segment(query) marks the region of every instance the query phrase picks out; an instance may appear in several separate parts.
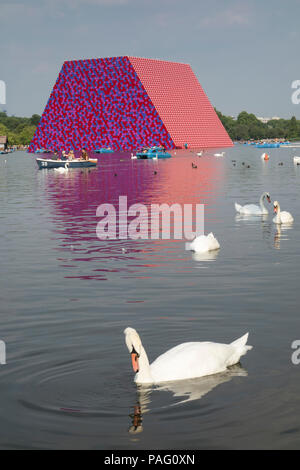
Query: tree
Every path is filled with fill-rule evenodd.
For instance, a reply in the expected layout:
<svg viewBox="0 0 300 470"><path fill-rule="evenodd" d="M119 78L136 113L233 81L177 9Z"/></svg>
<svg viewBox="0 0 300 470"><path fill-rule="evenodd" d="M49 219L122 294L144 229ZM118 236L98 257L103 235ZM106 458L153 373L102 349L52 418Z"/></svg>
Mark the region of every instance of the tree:
<svg viewBox="0 0 300 470"><path fill-rule="evenodd" d="M293 115L289 123L288 128L288 138L293 139L293 138L297 138L299 135L296 117L294 116Z"/></svg>
<svg viewBox="0 0 300 470"><path fill-rule="evenodd" d="M36 128L35 126L25 126L21 132L18 137L19 143L25 145L29 145L31 141L33 138Z"/></svg>
<svg viewBox="0 0 300 470"><path fill-rule="evenodd" d="M40 122L41 116L37 114L33 114L30 119L30 121L31 125L38 126L39 122Z"/></svg>
<svg viewBox="0 0 300 470"><path fill-rule="evenodd" d="M5 125L0 123L0 135L3 136L7 135L8 134L8 130Z"/></svg>

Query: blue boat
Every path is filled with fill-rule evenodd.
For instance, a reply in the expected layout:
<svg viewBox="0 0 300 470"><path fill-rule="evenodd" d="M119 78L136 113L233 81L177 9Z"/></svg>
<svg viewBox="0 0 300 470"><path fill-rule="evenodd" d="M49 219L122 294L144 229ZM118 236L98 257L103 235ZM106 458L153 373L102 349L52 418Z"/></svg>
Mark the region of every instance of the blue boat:
<svg viewBox="0 0 300 470"><path fill-rule="evenodd" d="M98 160L96 159L82 160L78 159L70 160L55 160L51 159L37 158L36 161L38 165L39 169L43 169L64 168L78 168L95 167L97 164Z"/></svg>
<svg viewBox="0 0 300 470"><path fill-rule="evenodd" d="M277 144L273 143L274 144L268 143L264 143L266 144L258 144L257 143L256 148L279 148L280 146L280 144L276 143Z"/></svg>
<svg viewBox="0 0 300 470"><path fill-rule="evenodd" d="M99 154L110 153L114 153L114 151L110 148L100 148L102 149L97 149L93 151L96 153L101 153Z"/></svg>
<svg viewBox="0 0 300 470"><path fill-rule="evenodd" d="M139 159L152 159L171 158L171 154L167 152L165 148L163 147L153 146L155 147L147 148L143 148L136 153L136 157Z"/></svg>
<svg viewBox="0 0 300 470"><path fill-rule="evenodd" d="M38 153L51 153L51 151L46 149L38 149L34 152L37 154Z"/></svg>

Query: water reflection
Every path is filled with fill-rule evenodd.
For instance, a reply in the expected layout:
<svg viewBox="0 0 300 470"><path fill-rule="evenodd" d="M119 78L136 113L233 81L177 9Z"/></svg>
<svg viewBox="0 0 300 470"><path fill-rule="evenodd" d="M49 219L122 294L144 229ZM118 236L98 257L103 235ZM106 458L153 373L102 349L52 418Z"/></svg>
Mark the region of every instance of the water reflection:
<svg viewBox="0 0 300 470"><path fill-rule="evenodd" d="M160 266L169 262L170 252L170 245L179 243L172 238L174 220L171 216L171 240L151 240L150 204L201 204L205 204L205 217L209 218L215 212L214 201L217 197L224 169L223 164L217 164L215 159L203 156L197 163L198 170L191 169L191 163L195 158L194 154L177 151L177 156L165 161L131 160L130 155L122 154L99 159L98 167L89 169L74 169L62 174L49 170L39 170L37 174L39 183L45 195L44 206L48 206L54 229L55 250L63 251L67 249L70 256L56 258L62 268L68 268L66 278L106 280L108 271L106 267L98 265L99 261L112 263L126 259L127 262L113 267L111 272L132 272L133 265L128 266L128 262L143 258L150 259L147 255L150 250L152 260L156 256L155 263L151 262L151 268ZM116 210L117 234L123 226L120 220L122 213L119 209L119 197L127 195L127 208L139 202L148 208L148 239L134 240L129 239L99 240L96 234L96 228L100 218L96 216L97 207L104 203L111 203ZM83 268L86 272L79 275L73 272ZM134 217L128 217L127 227ZM214 256L208 256L206 260L212 260Z"/></svg>
<svg viewBox="0 0 300 470"><path fill-rule="evenodd" d="M171 393L173 398L176 398L167 406L174 406L193 401L199 400L219 385L228 382L235 377L245 377L249 374L240 364L236 364L223 373L193 379L162 383L156 386L151 386L139 385L137 389L137 395L136 402L133 407L133 413L129 415L131 419L131 423L129 429L129 433L136 434L143 431L143 415L151 410L151 396L154 391L162 391Z"/></svg>
<svg viewBox="0 0 300 470"><path fill-rule="evenodd" d="M251 214L241 214L239 213L235 215L235 221L237 222L241 221L246 222L254 222L259 220L263 221L267 221L269 217L269 215L267 214L259 215Z"/></svg>
<svg viewBox="0 0 300 470"><path fill-rule="evenodd" d="M288 240L287 234L285 232L293 228L293 223L288 223L290 224L276 224L276 232L274 236L274 247L279 250L280 248L280 243L283 238Z"/></svg>
<svg viewBox="0 0 300 470"><path fill-rule="evenodd" d="M219 254L220 250L218 248L217 250L213 250L208 252L202 253L200 253L192 252L192 258L193 260L198 262L209 261L215 261L217 258Z"/></svg>

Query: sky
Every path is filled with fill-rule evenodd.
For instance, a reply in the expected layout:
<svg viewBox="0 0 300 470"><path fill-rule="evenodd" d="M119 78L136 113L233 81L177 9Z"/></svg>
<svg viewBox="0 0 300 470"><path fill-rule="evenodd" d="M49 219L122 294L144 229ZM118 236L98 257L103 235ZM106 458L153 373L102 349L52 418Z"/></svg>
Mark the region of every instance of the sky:
<svg viewBox="0 0 300 470"><path fill-rule="evenodd" d="M300 0L192 0L0 0L0 79L6 83L6 108L9 115L26 116L42 113L64 61L128 55L189 63L213 105L224 114L235 116L243 110L265 117L279 116L289 119L293 114L300 120L300 104L292 104L292 82L300 79L299 55L300 35L299 21L300 13Z"/></svg>

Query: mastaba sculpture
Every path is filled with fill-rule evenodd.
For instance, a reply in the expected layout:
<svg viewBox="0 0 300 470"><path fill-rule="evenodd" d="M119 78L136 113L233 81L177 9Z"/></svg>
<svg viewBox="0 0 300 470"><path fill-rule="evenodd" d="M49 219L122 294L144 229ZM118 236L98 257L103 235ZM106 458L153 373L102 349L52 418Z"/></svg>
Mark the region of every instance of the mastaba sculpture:
<svg viewBox="0 0 300 470"><path fill-rule="evenodd" d="M85 148L89 150L109 147L117 151L134 150L143 146L161 145L168 149L185 147L194 148L212 148L232 146L232 142L189 64L158 60L125 56L121 57L71 61L65 62L55 84L35 134L29 148L30 153L41 148L51 150L64 150Z"/></svg>

